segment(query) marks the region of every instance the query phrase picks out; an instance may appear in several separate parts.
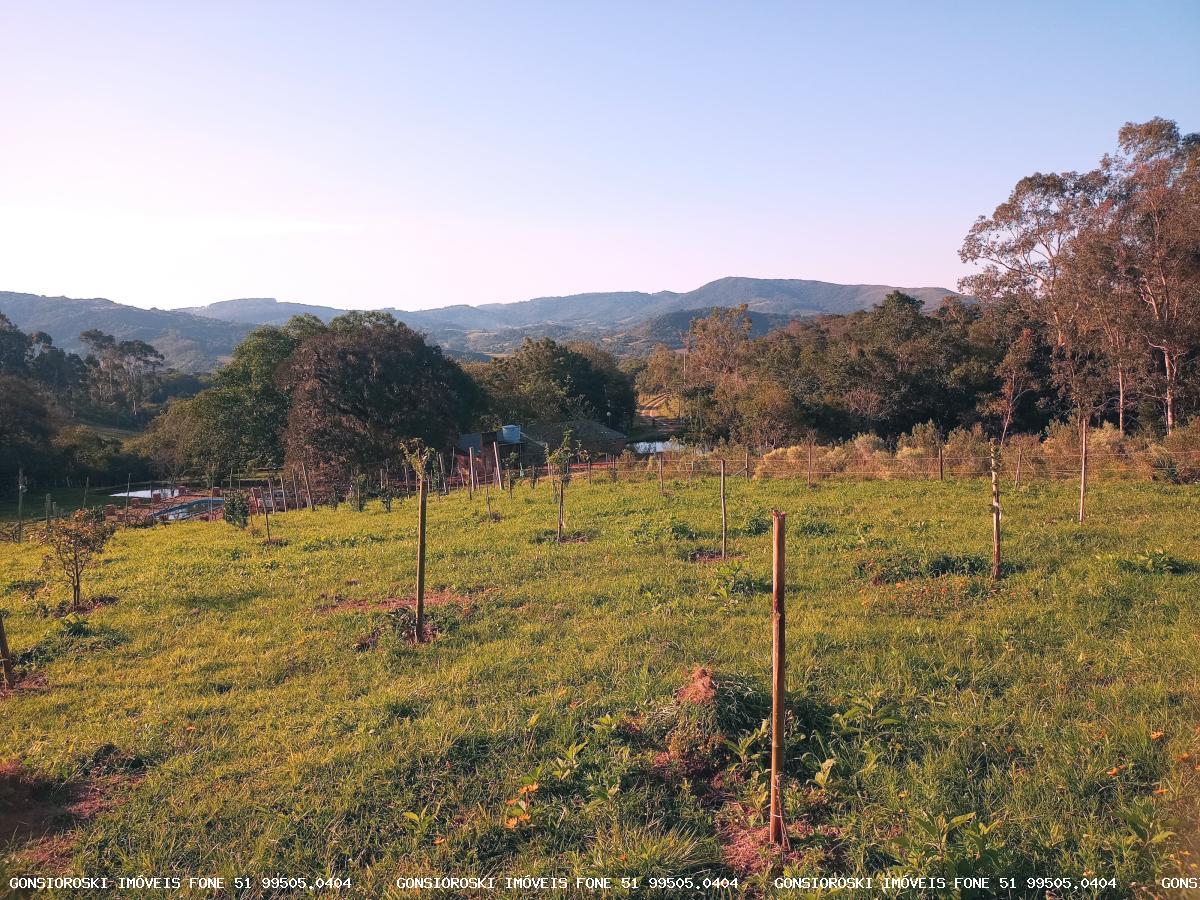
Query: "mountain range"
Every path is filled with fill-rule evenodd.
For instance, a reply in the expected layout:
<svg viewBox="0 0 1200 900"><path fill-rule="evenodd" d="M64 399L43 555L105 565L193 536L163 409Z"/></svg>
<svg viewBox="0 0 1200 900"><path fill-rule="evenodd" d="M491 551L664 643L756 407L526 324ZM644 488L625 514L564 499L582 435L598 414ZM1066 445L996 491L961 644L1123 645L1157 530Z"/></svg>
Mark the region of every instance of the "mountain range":
<svg viewBox="0 0 1200 900"><path fill-rule="evenodd" d="M610 292L539 298L517 302L451 306L417 311L385 310L460 358L482 359L514 349L527 337L595 340L618 353L645 352L657 342L679 347L691 319L719 308L747 304L755 333L763 333L796 318L853 312L879 303L889 291L900 289L932 307L954 291L939 287L897 288L885 285L847 285L808 280L726 277L688 292ZM214 369L253 326L283 323L294 315L311 314L327 322L346 309L280 301L273 298L243 298L176 310L145 309L102 299L80 299L0 292L0 310L24 331L46 331L64 349L80 351L79 332L96 327L121 339L142 339L156 346L174 369L196 372Z"/></svg>

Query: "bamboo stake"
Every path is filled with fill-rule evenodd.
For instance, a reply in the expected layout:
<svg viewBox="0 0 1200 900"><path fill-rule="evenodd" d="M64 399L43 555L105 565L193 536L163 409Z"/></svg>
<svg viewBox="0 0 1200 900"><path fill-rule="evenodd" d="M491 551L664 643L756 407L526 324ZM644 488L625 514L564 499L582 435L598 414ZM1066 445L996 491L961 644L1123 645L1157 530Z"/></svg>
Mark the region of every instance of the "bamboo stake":
<svg viewBox="0 0 1200 900"><path fill-rule="evenodd" d="M1021 476L1023 456L1023 447L1019 447L1015 473L1015 481L1014 486L1019 489L1021 482Z"/></svg>
<svg viewBox="0 0 1200 900"><path fill-rule="evenodd" d="M748 446L745 451L745 477L748 482L751 478L751 453Z"/></svg>
<svg viewBox="0 0 1200 900"><path fill-rule="evenodd" d="M938 477L939 481L944 481L944 448L939 445L938 452Z"/></svg>
<svg viewBox="0 0 1200 900"><path fill-rule="evenodd" d="M723 561L727 558L727 511L726 488L726 463L723 458L719 464L720 503L721 513L721 557Z"/></svg>
<svg viewBox="0 0 1200 900"><path fill-rule="evenodd" d="M658 480L659 482L660 494L665 495L662 452L660 450L657 455Z"/></svg>
<svg viewBox="0 0 1200 900"><path fill-rule="evenodd" d="M3 676L4 685L9 689L15 689L16 685L14 670L4 625L4 611L0 610L0 672Z"/></svg>
<svg viewBox="0 0 1200 900"><path fill-rule="evenodd" d="M467 488L468 488L468 500L473 499L473 495L476 487L475 472L475 460L473 447L468 449L468 456L469 476Z"/></svg>
<svg viewBox="0 0 1200 900"><path fill-rule="evenodd" d="M565 513L565 491L566 481L565 477L560 477L558 493L558 510L557 539L560 544L563 540L564 535Z"/></svg>
<svg viewBox="0 0 1200 900"><path fill-rule="evenodd" d="M262 506L265 523L266 535L266 540L269 544L271 541L270 524L270 514L260 488L259 495ZM270 480L268 476L268 490L270 486Z"/></svg>
<svg viewBox="0 0 1200 900"><path fill-rule="evenodd" d="M991 579L995 581L1000 579L1001 571L1001 506L999 476L997 460L997 448L993 442L990 454L990 461L992 496L992 520L993 530L992 563Z"/></svg>
<svg viewBox="0 0 1200 900"><path fill-rule="evenodd" d="M1081 427L1080 476L1080 482L1078 516L1078 521L1081 525L1085 523L1086 509L1086 494L1088 470L1088 417L1083 417Z"/></svg>
<svg viewBox="0 0 1200 900"><path fill-rule="evenodd" d="M773 524L772 657L772 697L770 823L770 841L782 849L788 849L788 838L783 816L782 779L785 762L784 737L786 689L785 570L785 534L786 514L777 510L772 510Z"/></svg>
<svg viewBox="0 0 1200 900"><path fill-rule="evenodd" d="M813 468L813 444L811 440L808 442L807 453L807 485L810 490L814 487Z"/></svg>
<svg viewBox="0 0 1200 900"><path fill-rule="evenodd" d="M493 445L495 460L495 483L498 489L502 489L502 467L497 440Z"/></svg>
<svg viewBox="0 0 1200 900"><path fill-rule="evenodd" d="M418 474L419 503L418 518L416 608L416 640L422 644L425 640L425 571L426 541L426 516L428 485L424 470Z"/></svg>
<svg viewBox="0 0 1200 900"><path fill-rule="evenodd" d="M23 500L26 489L23 473L23 468L19 468L18 481L18 510L17 539L17 543L23 543Z"/></svg>

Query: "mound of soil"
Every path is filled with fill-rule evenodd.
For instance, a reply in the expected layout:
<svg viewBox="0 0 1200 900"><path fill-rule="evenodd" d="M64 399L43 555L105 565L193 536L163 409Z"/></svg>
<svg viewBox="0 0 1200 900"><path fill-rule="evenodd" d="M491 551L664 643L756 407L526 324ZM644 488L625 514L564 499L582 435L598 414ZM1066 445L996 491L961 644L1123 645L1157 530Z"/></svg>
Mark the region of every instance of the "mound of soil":
<svg viewBox="0 0 1200 900"><path fill-rule="evenodd" d="M119 774L96 774L82 781L65 783L41 777L14 760L0 761L0 850L15 852L26 864L39 869L58 871L66 866L73 842L71 833L82 824L116 805L120 790L140 779L141 775Z"/></svg>
<svg viewBox="0 0 1200 900"><path fill-rule="evenodd" d="M687 683L678 689L675 696L681 702L707 706L715 704L717 694L714 680L710 671L704 667L697 667Z"/></svg>

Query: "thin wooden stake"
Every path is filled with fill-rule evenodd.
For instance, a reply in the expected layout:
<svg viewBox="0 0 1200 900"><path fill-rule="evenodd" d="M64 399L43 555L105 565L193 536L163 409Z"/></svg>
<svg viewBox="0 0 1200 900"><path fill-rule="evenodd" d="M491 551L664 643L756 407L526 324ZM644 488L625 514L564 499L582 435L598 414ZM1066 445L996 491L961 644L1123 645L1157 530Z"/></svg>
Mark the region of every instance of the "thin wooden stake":
<svg viewBox="0 0 1200 900"><path fill-rule="evenodd" d="M745 477L748 482L751 478L751 453L748 446L745 451Z"/></svg>
<svg viewBox="0 0 1200 900"><path fill-rule="evenodd" d="M991 578L995 581L1000 579L1001 571L1001 503L997 451L996 445L993 443L990 454L990 463L992 494L992 517L993 531L992 564Z"/></svg>
<svg viewBox="0 0 1200 900"><path fill-rule="evenodd" d="M85 480L85 485L81 507L86 509L87 505L88 495L90 491L90 474Z"/></svg>
<svg viewBox="0 0 1200 900"><path fill-rule="evenodd" d="M126 524L128 524L130 504L131 500L131 475L127 474L127 486L125 508L125 516ZM232 481L232 475L231 477L231 483Z"/></svg>
<svg viewBox="0 0 1200 900"><path fill-rule="evenodd" d="M17 543L23 543L23 500L26 489L23 473L23 468L19 468L18 479L18 508Z"/></svg>
<svg viewBox="0 0 1200 900"><path fill-rule="evenodd" d="M944 481L944 448L939 445L938 452L938 477L939 481Z"/></svg>
<svg viewBox="0 0 1200 900"><path fill-rule="evenodd" d="M771 777L770 788L770 841L782 849L788 849L788 837L783 815L782 779L785 762L784 738L786 691L785 558L785 536L786 514L777 510L772 510L773 524L772 659Z"/></svg>
<svg viewBox="0 0 1200 900"><path fill-rule="evenodd" d="M473 499L473 495L476 487L475 472L475 460L473 446L468 451L469 481L468 479L468 500Z"/></svg>
<svg viewBox="0 0 1200 900"><path fill-rule="evenodd" d="M808 442L807 453L807 484L809 489L814 488L813 455L813 444L811 440Z"/></svg>
<svg viewBox="0 0 1200 900"><path fill-rule="evenodd" d="M726 489L726 463L723 458L719 464L720 503L721 513L721 557L723 561L727 558L727 512Z"/></svg>
<svg viewBox="0 0 1200 900"><path fill-rule="evenodd" d="M426 517L428 485L424 470L418 474L419 504L418 515L416 610L416 640L423 643L426 637L425 632L425 567L426 545Z"/></svg>
<svg viewBox="0 0 1200 900"><path fill-rule="evenodd" d="M1082 418L1081 433L1080 472L1079 505L1078 510L1078 521L1081 525L1085 523L1086 509L1086 496L1088 469L1088 418Z"/></svg>
<svg viewBox="0 0 1200 900"><path fill-rule="evenodd" d="M665 495L662 452L660 450L657 455L658 480L659 482L660 494Z"/></svg>
<svg viewBox="0 0 1200 900"><path fill-rule="evenodd" d="M495 470L495 483L498 490L502 489L502 467L497 440L497 442L494 442Z"/></svg>
<svg viewBox="0 0 1200 900"><path fill-rule="evenodd" d="M1015 478L1014 486L1019 489L1021 482L1021 478L1023 455L1023 447L1018 447L1018 455L1016 463Z"/></svg>
<svg viewBox="0 0 1200 900"><path fill-rule="evenodd" d="M270 524L270 513L262 493L261 488L259 491L259 496L262 506L265 523L266 535L266 540L269 544L271 541ZM268 484L268 489L270 489L270 480L268 476L267 480Z"/></svg>
<svg viewBox="0 0 1200 900"><path fill-rule="evenodd" d="M559 481L558 490L558 510L557 539L560 544L563 540L564 536L565 512L565 491L566 481L565 476L561 476Z"/></svg>
<svg viewBox="0 0 1200 900"><path fill-rule="evenodd" d="M293 492L294 508L299 509L301 505L301 495L299 489L295 467L291 468L291 477L293 484Z"/></svg>

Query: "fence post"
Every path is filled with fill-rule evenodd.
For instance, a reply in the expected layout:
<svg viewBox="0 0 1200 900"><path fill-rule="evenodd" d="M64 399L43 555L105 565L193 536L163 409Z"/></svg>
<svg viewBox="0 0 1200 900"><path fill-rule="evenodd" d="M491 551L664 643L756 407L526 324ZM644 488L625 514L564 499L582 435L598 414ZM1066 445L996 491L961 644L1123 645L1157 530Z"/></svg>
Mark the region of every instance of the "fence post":
<svg viewBox="0 0 1200 900"><path fill-rule="evenodd" d="M939 446L938 451L938 481L944 481L944 447Z"/></svg>
<svg viewBox="0 0 1200 900"><path fill-rule="evenodd" d="M772 696L770 822L770 841L779 848L787 848L788 844L786 828L783 817L782 779L785 761L784 738L786 687L785 655L786 647L785 612L785 530L786 514L773 509L773 578L772 601Z"/></svg>
<svg viewBox="0 0 1200 900"><path fill-rule="evenodd" d="M428 484L424 467L418 476L419 503L418 516L417 565L416 608L416 641L425 642L425 567L426 545L426 519Z"/></svg>
<svg viewBox="0 0 1200 900"><path fill-rule="evenodd" d="M721 555L723 561L727 558L727 512L726 489L726 463L723 458L719 464L720 499L721 517Z"/></svg>
<svg viewBox="0 0 1200 900"><path fill-rule="evenodd" d="M4 685L9 689L15 689L16 685L12 659L7 640L4 623L5 611L0 609L0 672L3 676Z"/></svg>
<svg viewBox="0 0 1200 900"><path fill-rule="evenodd" d="M311 513L314 509L314 504L306 463L302 463L301 467L304 484L308 508Z"/></svg>
<svg viewBox="0 0 1200 900"><path fill-rule="evenodd" d="M1001 573L1001 506L999 476L997 460L997 448L993 442L990 453L990 462L992 497L992 523L993 527L992 566L991 576L992 580L999 580Z"/></svg>

